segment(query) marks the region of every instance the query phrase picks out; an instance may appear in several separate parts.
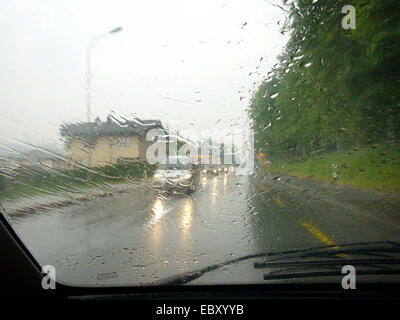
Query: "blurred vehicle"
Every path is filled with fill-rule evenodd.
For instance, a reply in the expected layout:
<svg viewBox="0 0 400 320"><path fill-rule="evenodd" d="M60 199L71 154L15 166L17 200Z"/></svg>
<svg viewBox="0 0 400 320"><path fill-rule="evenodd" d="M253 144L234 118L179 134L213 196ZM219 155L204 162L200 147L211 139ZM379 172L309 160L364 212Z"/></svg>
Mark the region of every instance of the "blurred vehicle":
<svg viewBox="0 0 400 320"><path fill-rule="evenodd" d="M197 166L191 163L184 157L171 157L168 159L168 163L160 165L160 167L154 175L154 186L158 189L163 189L167 191L192 192L196 189L199 184L199 174Z"/></svg>
<svg viewBox="0 0 400 320"><path fill-rule="evenodd" d="M204 175L205 174L209 174L214 175L220 174L223 170L223 169L220 165L216 164L207 164L209 165L205 165L202 171Z"/></svg>
<svg viewBox="0 0 400 320"><path fill-rule="evenodd" d="M221 173L228 173L229 171L229 167L227 166L221 166L220 169L221 169Z"/></svg>

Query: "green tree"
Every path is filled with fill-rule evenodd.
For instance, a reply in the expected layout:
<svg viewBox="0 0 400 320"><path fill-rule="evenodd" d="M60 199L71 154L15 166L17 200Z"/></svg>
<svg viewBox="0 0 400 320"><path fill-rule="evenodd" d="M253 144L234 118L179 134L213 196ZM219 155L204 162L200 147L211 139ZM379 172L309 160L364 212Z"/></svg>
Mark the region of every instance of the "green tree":
<svg viewBox="0 0 400 320"><path fill-rule="evenodd" d="M265 152L273 157L286 158L304 157L316 151L331 151L349 148L355 145L376 143L387 139L398 140L400 133L399 101L400 95L400 14L395 0L360 0L346 1L320 0L314 4L312 0L300 0L286 6L290 13L290 38L279 58L279 65L270 72L270 76L258 89L252 97L248 111L253 123L256 150ZM341 23L343 16L341 9L346 4L352 4L357 10L357 28L353 30L343 30Z"/></svg>

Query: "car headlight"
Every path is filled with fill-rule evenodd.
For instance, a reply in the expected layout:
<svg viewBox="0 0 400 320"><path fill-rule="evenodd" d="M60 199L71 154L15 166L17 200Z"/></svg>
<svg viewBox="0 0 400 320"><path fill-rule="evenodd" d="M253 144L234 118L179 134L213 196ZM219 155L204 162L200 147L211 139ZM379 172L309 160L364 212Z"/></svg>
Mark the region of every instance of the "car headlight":
<svg viewBox="0 0 400 320"><path fill-rule="evenodd" d="M208 171L205 169L201 172L206 173Z"/></svg>
<svg viewBox="0 0 400 320"><path fill-rule="evenodd" d="M214 168L213 173L217 173L217 169L216 171Z"/></svg>
<svg viewBox="0 0 400 320"><path fill-rule="evenodd" d="M228 168L224 168L224 171L227 172L228 170Z"/></svg>
<svg viewBox="0 0 400 320"><path fill-rule="evenodd" d="M191 178L192 176L192 174L188 173L190 174L186 174L181 178L185 180L186 180Z"/></svg>
<svg viewBox="0 0 400 320"><path fill-rule="evenodd" d="M163 178L163 175L159 173L155 174L154 177L155 179L159 179Z"/></svg>

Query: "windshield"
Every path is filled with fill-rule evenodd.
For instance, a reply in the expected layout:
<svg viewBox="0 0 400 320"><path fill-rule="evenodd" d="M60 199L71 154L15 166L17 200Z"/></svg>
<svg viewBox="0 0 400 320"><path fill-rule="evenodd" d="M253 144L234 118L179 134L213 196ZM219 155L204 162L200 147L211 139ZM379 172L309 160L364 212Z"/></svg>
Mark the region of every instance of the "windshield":
<svg viewBox="0 0 400 320"><path fill-rule="evenodd" d="M3 0L0 4L0 101L0 199L2 211L40 265L55 267L58 282L81 286L143 286L163 284L268 284L272 282L336 281L330 272L340 275L342 266L351 265L364 274L360 281L400 281L396 273L400 222L400 19L397 0L313 0L241 0L57 1L44 0L40 2Z"/></svg>

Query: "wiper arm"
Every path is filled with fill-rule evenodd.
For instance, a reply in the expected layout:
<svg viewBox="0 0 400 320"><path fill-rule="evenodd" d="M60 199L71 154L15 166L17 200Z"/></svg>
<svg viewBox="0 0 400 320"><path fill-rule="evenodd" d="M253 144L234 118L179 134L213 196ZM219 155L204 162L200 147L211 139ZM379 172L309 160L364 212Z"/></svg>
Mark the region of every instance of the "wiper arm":
<svg viewBox="0 0 400 320"><path fill-rule="evenodd" d="M341 268L344 264L348 265L359 266L365 268L374 268L368 270L357 268L357 275L395 275L400 274L400 270L392 269L388 266L400 265L400 259L391 257L388 253L400 253L400 243L389 242L375 242L373 247L370 247L371 243L366 248L364 243L329 246L328 250L324 249L316 249L299 252L285 256L284 259L293 258L305 258L307 260L287 261L280 261L283 259L275 259L271 261L259 262L254 263L254 268L279 268L279 270L272 271L264 275L264 280L275 280L329 276L336 276L341 275ZM348 259L349 255L355 255L383 257L379 259ZM323 268L332 269L334 270L312 271L302 271L300 272L292 271L299 267L308 269ZM321 260L311 260L306 258L321 258L322 257L330 257L335 259ZM345 256L347 259L337 259Z"/></svg>
<svg viewBox="0 0 400 320"><path fill-rule="evenodd" d="M343 258L337 255L340 254L356 254L380 256L388 257L381 252L400 253L400 243L389 241L378 241L376 242L364 242L345 244L340 244L325 246L314 247L303 249L275 252L267 252L248 255L230 260L193 271L188 272L149 284L150 285L168 285L166 286L182 285L192 281L200 277L204 274L218 269L225 266L247 260L264 257L273 257L277 258L269 261L272 262L287 258L298 258L330 256L337 258ZM342 265L345 260L348 265L348 260L340 259ZM336 261L332 260L329 262L333 263ZM335 276L337 273L335 270Z"/></svg>
<svg viewBox="0 0 400 320"><path fill-rule="evenodd" d="M325 256L341 258L340 254L341 255L348 254L354 254L361 255L361 254L378 256L391 257L383 253L400 253L400 243L391 241L378 241L374 242L363 242L344 244L339 244L301 249L280 252L272 253L268 254L268 256L278 256L278 258L283 258L288 257L292 258L297 257L305 258L310 257L321 257Z"/></svg>
<svg viewBox="0 0 400 320"><path fill-rule="evenodd" d="M347 258L351 255L359 255L379 257L387 258L391 258L391 254L396 253L400 253L400 247L396 248L390 248L383 246L378 246L371 248L346 248L346 245L337 245L333 246L325 247L322 249L316 248L297 252L283 253L279 255L276 259L271 259L270 261L280 260L283 258L320 258L324 257L337 258Z"/></svg>
<svg viewBox="0 0 400 320"><path fill-rule="evenodd" d="M304 278L315 277L330 276L334 276L343 275L340 270L333 270L331 271L317 271L307 272L285 273L270 273L264 275L264 280L282 280L287 279ZM400 274L400 270L382 269L376 270L361 270L357 271L357 275L396 275Z"/></svg>
<svg viewBox="0 0 400 320"><path fill-rule="evenodd" d="M227 265L237 263L241 261L246 260L262 257L269 253L261 253L259 254L254 254L241 257L230 260L217 264L212 265L204 268L193 271L188 272L159 281L156 282L152 285L165 285L169 286L174 285L182 285L194 280L200 277L204 274L208 272L216 270Z"/></svg>
<svg viewBox="0 0 400 320"><path fill-rule="evenodd" d="M341 259L339 260L311 260L299 261L277 262L273 262L269 261L258 263L254 263L254 268L274 268L297 267L302 267L306 266L315 267L324 267L343 266L343 264L356 265L370 266L377 265L400 265L400 259L347 259L345 260Z"/></svg>

